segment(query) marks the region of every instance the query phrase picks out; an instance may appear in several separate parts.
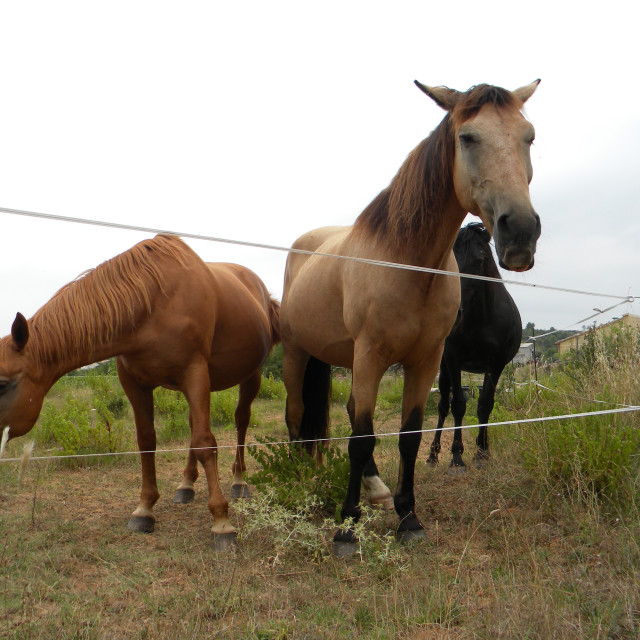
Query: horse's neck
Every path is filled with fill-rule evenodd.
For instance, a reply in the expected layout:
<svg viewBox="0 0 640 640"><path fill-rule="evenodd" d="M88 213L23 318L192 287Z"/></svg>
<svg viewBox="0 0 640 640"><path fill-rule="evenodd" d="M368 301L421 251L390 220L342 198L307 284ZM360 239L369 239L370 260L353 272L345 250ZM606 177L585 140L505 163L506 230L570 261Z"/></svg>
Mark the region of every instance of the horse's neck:
<svg viewBox="0 0 640 640"><path fill-rule="evenodd" d="M415 258L420 262L420 266L430 268L443 269L451 254L456 237L466 214L453 194L448 204L442 212L432 214L438 218L433 220L428 233L423 234L417 238L414 246Z"/></svg>
<svg viewBox="0 0 640 640"><path fill-rule="evenodd" d="M70 336L60 336L57 343L53 343L54 337L41 331L38 323L34 322L31 327L30 339L27 348L35 365L39 370L43 380L51 381L51 385L66 374L87 365L105 360L118 354L121 350L117 347L118 337L113 337L99 342L88 348L80 350L73 344L68 344L71 340Z"/></svg>

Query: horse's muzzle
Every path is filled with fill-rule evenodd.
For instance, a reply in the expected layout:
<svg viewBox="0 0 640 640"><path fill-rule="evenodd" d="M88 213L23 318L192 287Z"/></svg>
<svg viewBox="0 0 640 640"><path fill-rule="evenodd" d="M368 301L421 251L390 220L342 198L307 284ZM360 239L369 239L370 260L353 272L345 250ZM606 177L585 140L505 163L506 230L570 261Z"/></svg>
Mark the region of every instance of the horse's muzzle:
<svg viewBox="0 0 640 640"><path fill-rule="evenodd" d="M538 239L541 233L540 217L531 209L525 213L508 212L499 217L494 232L496 251L499 261L499 265L503 268L511 271L522 272L529 270L534 266L534 256Z"/></svg>
<svg viewBox="0 0 640 640"><path fill-rule="evenodd" d="M516 272L524 272L533 268L535 260L532 252L528 250L519 252L515 251L508 251L505 254L505 258L499 257L499 266L504 269Z"/></svg>

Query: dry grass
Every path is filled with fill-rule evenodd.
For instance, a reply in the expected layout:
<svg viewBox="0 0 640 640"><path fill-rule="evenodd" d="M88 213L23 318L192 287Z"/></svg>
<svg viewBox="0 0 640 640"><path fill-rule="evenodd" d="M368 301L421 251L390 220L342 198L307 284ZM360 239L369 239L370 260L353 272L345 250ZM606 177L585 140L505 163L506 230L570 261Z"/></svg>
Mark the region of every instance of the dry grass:
<svg viewBox="0 0 640 640"><path fill-rule="evenodd" d="M599 504L579 502L540 487L522 468L515 439L492 431L493 459L486 469L457 477L447 475L448 441L443 442L442 465L433 471L424 466L430 435L423 442L417 474L417 505L427 530L426 540L404 547L394 543L343 561L330 555L330 534L318 520L316 548L275 542L274 530L267 525L242 538L237 553L218 555L209 546L210 521L202 480L192 505L173 505L170 498L181 477L184 455L159 455L158 472L162 497L156 508L158 522L153 535L129 534L125 525L138 497L139 467L135 457L73 470L56 463L31 461L18 487L16 464L0 464L0 636L4 638L252 638L256 639L351 638L440 640L514 638L636 638L640 636L640 517L633 507L615 517L606 515ZM250 432L273 437L286 436L280 419L283 404L262 402L257 411L263 426ZM376 451L383 478L393 487L396 474L396 440L388 439ZM397 524L394 513L383 513L370 526L381 538ZM231 451L221 453L221 473L225 487L230 480ZM234 432L224 429L219 435L220 443L233 444ZM397 415L389 411L384 430L397 429ZM21 451L23 442L10 442L8 456ZM233 509L235 520L242 530L245 517ZM471 436L466 435L468 462L473 452Z"/></svg>

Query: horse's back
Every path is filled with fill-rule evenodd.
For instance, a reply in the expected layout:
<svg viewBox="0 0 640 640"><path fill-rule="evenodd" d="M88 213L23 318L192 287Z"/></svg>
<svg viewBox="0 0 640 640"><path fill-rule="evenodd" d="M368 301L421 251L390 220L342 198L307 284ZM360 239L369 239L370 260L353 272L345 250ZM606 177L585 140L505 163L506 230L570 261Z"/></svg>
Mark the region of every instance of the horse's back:
<svg viewBox="0 0 640 640"><path fill-rule="evenodd" d="M306 251L318 251L327 242L345 237L351 229L351 227L339 226L326 226L309 231L298 238L292 245L292 249ZM288 254L285 270L285 280L284 289L286 291L302 266L310 259L311 255L292 252ZM328 249L325 253L331 253Z"/></svg>

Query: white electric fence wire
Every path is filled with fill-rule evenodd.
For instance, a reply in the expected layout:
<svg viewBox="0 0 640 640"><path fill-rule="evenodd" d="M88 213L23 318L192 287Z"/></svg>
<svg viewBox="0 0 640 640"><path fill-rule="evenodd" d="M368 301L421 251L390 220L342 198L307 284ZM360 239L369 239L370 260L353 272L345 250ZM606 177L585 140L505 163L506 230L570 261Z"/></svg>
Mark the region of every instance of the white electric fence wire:
<svg viewBox="0 0 640 640"><path fill-rule="evenodd" d="M565 331L570 329L576 325L581 324L581 325L619 306L632 302L634 298L630 297L602 310L596 310L596 313L577 321L562 328L553 330L545 333L530 337L525 340L525 343L531 341L535 342L536 340L561 331Z"/></svg>
<svg viewBox="0 0 640 640"><path fill-rule="evenodd" d="M620 305L633 302L636 298L630 295L624 296L592 292L484 276L474 275L390 262L297 249L267 244L221 238L185 232L179 232L154 228L58 215L33 212L0 207L0 212L14 215L142 232L147 233L172 235L193 239L294 253L322 256L393 268L494 282L596 297L612 298L621 301L569 326L585 322ZM498 426L524 424L619 413L640 410L640 406L618 405L622 408L596 412L589 412L489 423L482 425L463 425L459 427L443 427L441 431L476 428L482 426ZM59 460L73 458L91 458L130 455L137 455L141 453L167 453L188 451L192 448L176 448L142 452L135 451L74 455L52 456L33 456L31 460ZM356 435L354 436L334 437L315 440L296 441L296 443L343 441L353 438L372 437L368 435ZM267 447L292 444L288 439L287 441L263 443L248 443L242 446L246 448ZM436 432L434 428L403 432L407 434ZM399 436L400 432L376 434L376 438ZM218 445L215 449L235 449L238 445ZM21 458L0 458L0 462L13 462L21 460ZM530 339L537 339L561 330L555 330ZM536 383L546 389L553 390Z"/></svg>
<svg viewBox="0 0 640 640"><path fill-rule="evenodd" d="M387 267L426 273L452 276L492 282L497 282L553 291L621 300L626 303L635 301L635 297L630 295L624 296L610 294L598 293L519 281L475 275L391 262L305 250L253 242L228 239L204 235L110 222L43 213L0 207L0 212L15 215L82 224L142 232L147 233L172 235L186 238L273 250L277 251L334 258Z"/></svg>
<svg viewBox="0 0 640 640"><path fill-rule="evenodd" d="M630 407L634 406L622 403L618 403L607 401L587 398L579 395L571 394L548 387L535 380L531 380L530 383L535 385L543 389L553 392L553 393L565 395L567 397L578 399L591 403L597 403L620 407Z"/></svg>
<svg viewBox="0 0 640 640"><path fill-rule="evenodd" d="M527 424L616 414L636 411L640 411L640 406L627 406L616 409L541 417L481 424L455 426L441 428L440 431L451 431L457 429L465 430L475 428ZM192 447L169 449L161 449L142 451L134 451L52 456L32 456L31 460L43 461L49 460L79 459L133 455L148 453L172 453L194 451L210 449L236 449L238 445L218 445L214 447ZM246 443L242 445L245 449L250 448L272 447L284 445L296 445L308 443L330 442L372 437L379 438L413 434L423 434L437 431L436 428L398 432L392 432L373 434L332 437L310 440L305 440ZM21 458L0 459L0 463L21 461Z"/></svg>

